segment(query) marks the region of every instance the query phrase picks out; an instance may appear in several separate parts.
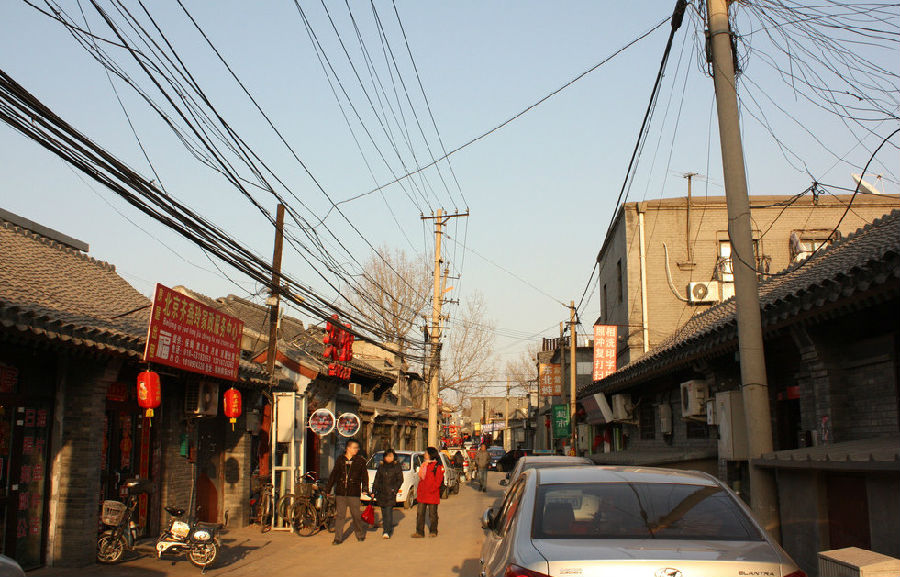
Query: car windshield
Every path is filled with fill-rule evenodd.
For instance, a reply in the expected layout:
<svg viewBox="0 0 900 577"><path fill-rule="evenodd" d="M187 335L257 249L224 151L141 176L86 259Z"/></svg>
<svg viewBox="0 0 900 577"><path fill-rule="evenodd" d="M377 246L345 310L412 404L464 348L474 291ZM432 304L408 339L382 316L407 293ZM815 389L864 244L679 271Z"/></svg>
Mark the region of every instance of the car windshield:
<svg viewBox="0 0 900 577"><path fill-rule="evenodd" d="M395 456L395 460L401 464L401 469L408 472L411 468L411 454L397 453ZM382 462L384 454L382 451L372 456L367 463L367 468L373 470L378 468Z"/></svg>
<svg viewBox="0 0 900 577"><path fill-rule="evenodd" d="M502 457L505 453L505 452L502 448L498 447L492 447L488 449L488 451L492 457Z"/></svg>
<svg viewBox="0 0 900 577"><path fill-rule="evenodd" d="M665 483L592 483L588 484L546 484L539 487L532 532L534 539L649 539L757 541L764 539L744 512L728 493L718 486Z"/></svg>

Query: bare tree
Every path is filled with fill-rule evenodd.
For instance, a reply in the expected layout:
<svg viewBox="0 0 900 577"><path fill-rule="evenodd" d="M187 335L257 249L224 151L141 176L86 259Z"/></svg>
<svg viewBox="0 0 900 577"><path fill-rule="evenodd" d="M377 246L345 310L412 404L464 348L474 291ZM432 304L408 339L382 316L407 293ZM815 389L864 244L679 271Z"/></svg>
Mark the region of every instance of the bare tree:
<svg viewBox="0 0 900 577"><path fill-rule="evenodd" d="M455 319L451 318L442 350L440 388L444 404L454 410L458 410L467 398L482 395L488 383L495 375L493 360L494 330L495 326L493 320L488 317L486 304L482 295L477 292L463 303L459 316Z"/></svg>
<svg viewBox="0 0 900 577"><path fill-rule="evenodd" d="M402 355L408 348L409 334L428 304L430 293L429 288L431 281L424 254L409 255L403 250L380 247L377 255L372 255L364 266L364 274L358 277L360 287L349 298L360 311L376 326L381 329L386 341L397 344Z"/></svg>
<svg viewBox="0 0 900 577"><path fill-rule="evenodd" d="M518 356L511 359L506 362L505 370L506 376L510 383L510 391L514 390L524 393L529 393L536 389L538 376L537 371L537 354L540 349L540 345L536 343L532 343Z"/></svg>

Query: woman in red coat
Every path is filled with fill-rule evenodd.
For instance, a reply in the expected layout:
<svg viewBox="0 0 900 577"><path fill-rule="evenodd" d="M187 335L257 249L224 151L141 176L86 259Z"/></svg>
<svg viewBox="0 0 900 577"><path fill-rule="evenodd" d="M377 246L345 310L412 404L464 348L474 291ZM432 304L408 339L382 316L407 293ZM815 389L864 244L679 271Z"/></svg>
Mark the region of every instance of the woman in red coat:
<svg viewBox="0 0 900 577"><path fill-rule="evenodd" d="M443 482L444 470L437 449L429 446L426 450L425 460L418 470L419 482L417 490L417 512L416 531L411 537L416 538L423 538L425 533L426 515L427 513L430 536L434 537L438 536L438 506L440 502L440 488Z"/></svg>

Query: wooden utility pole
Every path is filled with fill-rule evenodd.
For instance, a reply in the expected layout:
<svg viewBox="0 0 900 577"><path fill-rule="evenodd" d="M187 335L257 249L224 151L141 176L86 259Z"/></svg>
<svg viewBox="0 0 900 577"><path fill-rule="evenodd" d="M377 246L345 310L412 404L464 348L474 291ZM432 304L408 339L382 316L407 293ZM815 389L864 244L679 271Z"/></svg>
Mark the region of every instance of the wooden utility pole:
<svg viewBox="0 0 900 577"><path fill-rule="evenodd" d="M441 274L441 244L443 233L443 226L452 218L468 216L468 213L444 214L442 209L438 209L436 216L421 216L422 220L435 220L434 287L432 310L432 324L430 333L431 347L431 358L429 364L428 427L428 446L439 447L440 429L438 409L440 373L441 325L442 321L441 312L444 294L453 288L444 286L446 278Z"/></svg>
<svg viewBox="0 0 900 577"><path fill-rule="evenodd" d="M277 208L276 229L272 266L272 278L270 288L270 297L267 302L270 308L269 315L270 319L269 326L269 333L267 353L267 367L270 377L270 383L273 387L277 380L275 374L275 364L277 352L277 335L281 286L281 269L283 246L284 217L285 209L284 205L279 204Z"/></svg>
<svg viewBox="0 0 900 577"><path fill-rule="evenodd" d="M577 365L576 361L577 341L576 308L573 300L570 304L570 319L569 323L570 329L570 418L571 450L577 454L577 430L575 422L576 406L576 385Z"/></svg>
<svg viewBox="0 0 900 577"><path fill-rule="evenodd" d="M508 451L511 449L511 441L509 437L509 409L510 385L509 378L507 375L506 390L505 410L504 417L504 449Z"/></svg>
<svg viewBox="0 0 900 577"><path fill-rule="evenodd" d="M751 232L751 218L741 137L727 0L707 0L708 37L711 48L720 138L735 286L742 393L749 449L750 469L750 504L756 516L773 537L779 538L776 485L772 474L752 464L752 460L773 450L769 397L763 345L756 264Z"/></svg>

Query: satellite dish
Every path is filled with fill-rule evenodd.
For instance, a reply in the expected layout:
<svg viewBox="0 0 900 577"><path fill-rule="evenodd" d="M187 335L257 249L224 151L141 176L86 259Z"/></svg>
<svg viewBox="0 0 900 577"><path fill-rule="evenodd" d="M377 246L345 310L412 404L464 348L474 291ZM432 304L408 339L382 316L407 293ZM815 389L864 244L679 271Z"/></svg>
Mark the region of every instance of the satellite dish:
<svg viewBox="0 0 900 577"><path fill-rule="evenodd" d="M871 184L864 180L860 174L851 174L852 179L857 186L860 193L869 194L881 194L881 192Z"/></svg>

